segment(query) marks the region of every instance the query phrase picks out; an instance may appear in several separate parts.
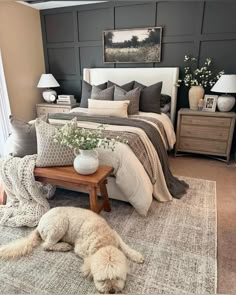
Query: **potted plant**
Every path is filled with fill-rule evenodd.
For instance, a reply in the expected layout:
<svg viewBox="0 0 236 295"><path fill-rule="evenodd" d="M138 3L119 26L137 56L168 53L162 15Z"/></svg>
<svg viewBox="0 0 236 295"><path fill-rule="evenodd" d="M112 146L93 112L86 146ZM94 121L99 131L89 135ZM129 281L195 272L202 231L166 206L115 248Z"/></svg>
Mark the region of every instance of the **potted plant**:
<svg viewBox="0 0 236 295"><path fill-rule="evenodd" d="M197 58L185 55L184 61L185 65L184 70L184 78L178 81L177 87L182 83L187 87L189 87L189 104L191 110L198 110L198 106L203 106L203 100L206 87L212 87L225 71L221 71L217 74L213 73L213 64L211 58L206 58L204 64L201 68L196 68Z"/></svg>
<svg viewBox="0 0 236 295"><path fill-rule="evenodd" d="M105 128L101 125L95 130L83 128L77 126L77 121L73 119L71 122L67 123L65 127L58 130L54 136L54 141L74 149L75 158L73 165L75 170L80 174L87 175L95 173L97 170L99 165L98 154L96 148L101 147L111 149L113 152L117 142L128 143L127 141L121 140L118 136L115 138L109 139L103 136L103 131Z"/></svg>

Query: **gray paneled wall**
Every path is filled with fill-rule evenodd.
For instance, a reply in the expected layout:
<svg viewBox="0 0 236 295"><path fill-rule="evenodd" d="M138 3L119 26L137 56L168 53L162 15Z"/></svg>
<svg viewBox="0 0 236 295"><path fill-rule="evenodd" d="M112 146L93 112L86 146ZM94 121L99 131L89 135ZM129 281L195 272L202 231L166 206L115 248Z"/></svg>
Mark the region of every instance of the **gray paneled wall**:
<svg viewBox="0 0 236 295"><path fill-rule="evenodd" d="M41 18L44 46L46 68L47 72L53 73L61 85L61 92L69 94L75 94L80 101L82 73L84 67L153 67L184 66L183 60L185 54L190 54L199 58L200 63L207 57L213 57L217 70L223 69L228 73L236 73L236 19L235 15L236 9L236 3L227 1L177 2L126 2L122 1L118 3L112 2L47 10L41 11ZM134 28L151 26L163 26L162 57L160 63L133 64L103 64L102 31L107 29ZM187 91L183 86L179 91L178 107L188 106Z"/></svg>

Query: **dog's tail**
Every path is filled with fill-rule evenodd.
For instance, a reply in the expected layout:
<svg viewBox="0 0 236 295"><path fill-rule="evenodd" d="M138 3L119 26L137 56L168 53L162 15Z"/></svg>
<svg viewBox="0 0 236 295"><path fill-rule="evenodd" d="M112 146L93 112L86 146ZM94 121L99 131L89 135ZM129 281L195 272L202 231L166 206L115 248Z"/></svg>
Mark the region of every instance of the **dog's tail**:
<svg viewBox="0 0 236 295"><path fill-rule="evenodd" d="M114 231L115 234L118 240L120 249L121 249L126 256L131 260L137 263L142 263L144 262L144 258L143 255L139 252L133 249L126 244L122 239L117 232Z"/></svg>
<svg viewBox="0 0 236 295"><path fill-rule="evenodd" d="M0 247L0 258L7 259L15 258L19 257L24 256L32 252L34 248L38 246L41 242L41 238L36 228L33 232L32 232L26 237L19 239L8 244Z"/></svg>

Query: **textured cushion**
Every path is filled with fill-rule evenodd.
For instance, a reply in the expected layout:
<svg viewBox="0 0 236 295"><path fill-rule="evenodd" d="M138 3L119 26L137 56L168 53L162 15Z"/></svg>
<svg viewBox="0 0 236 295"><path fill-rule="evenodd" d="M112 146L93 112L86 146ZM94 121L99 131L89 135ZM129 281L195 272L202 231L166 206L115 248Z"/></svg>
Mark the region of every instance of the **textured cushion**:
<svg viewBox="0 0 236 295"><path fill-rule="evenodd" d="M161 96L162 82L159 82L147 87L135 81L134 88L140 87L142 88L140 96L140 100L139 109L140 111L147 112L160 113L160 102Z"/></svg>
<svg viewBox="0 0 236 295"><path fill-rule="evenodd" d="M109 81L107 83L107 87L116 86L117 86L125 90L126 91L131 91L133 89L134 83L136 81L132 81L128 83L121 86L113 82Z"/></svg>
<svg viewBox="0 0 236 295"><path fill-rule="evenodd" d="M30 155L37 154L37 143L35 126L34 124L30 124L24 121L17 119L13 116L10 116L10 121L12 130L11 134L7 140L5 150L7 155L8 154L17 157L23 157L27 155ZM47 121L48 116L47 115L42 117L42 121Z"/></svg>
<svg viewBox="0 0 236 295"><path fill-rule="evenodd" d="M88 108L88 98L90 98L91 97L92 85L91 85L85 81L83 79L82 84L82 92L81 96L80 107L84 108ZM102 83L104 84L97 85L97 87L103 90L107 88L107 83Z"/></svg>
<svg viewBox="0 0 236 295"><path fill-rule="evenodd" d="M128 114L130 115L137 114L139 111L139 104L141 88L139 87L136 88L128 92L117 86L115 86L114 97L114 101L130 100L130 103L128 107Z"/></svg>
<svg viewBox="0 0 236 295"><path fill-rule="evenodd" d="M38 154L36 162L36 166L39 167L62 166L72 165L74 160L75 156L72 149L68 147L64 146L59 143L55 142L53 136L55 135L57 128L45 122L40 119L36 119L35 128L36 126L37 144L37 148Z"/></svg>
<svg viewBox="0 0 236 295"><path fill-rule="evenodd" d="M114 86L110 87L106 89L102 90L98 87L96 86L92 86L91 97L91 99L100 100L113 100L114 92Z"/></svg>
<svg viewBox="0 0 236 295"><path fill-rule="evenodd" d="M128 117L128 113L127 113L129 102L130 101L113 101L101 100L97 100L89 99L88 102L89 107L88 108L88 114L93 115L109 116L122 117Z"/></svg>
<svg viewBox="0 0 236 295"><path fill-rule="evenodd" d="M161 94L160 107L163 108L163 107L171 102L171 97L170 96L165 94Z"/></svg>
<svg viewBox="0 0 236 295"><path fill-rule="evenodd" d="M161 112L166 114L170 112L170 103L166 104L164 106L160 108Z"/></svg>

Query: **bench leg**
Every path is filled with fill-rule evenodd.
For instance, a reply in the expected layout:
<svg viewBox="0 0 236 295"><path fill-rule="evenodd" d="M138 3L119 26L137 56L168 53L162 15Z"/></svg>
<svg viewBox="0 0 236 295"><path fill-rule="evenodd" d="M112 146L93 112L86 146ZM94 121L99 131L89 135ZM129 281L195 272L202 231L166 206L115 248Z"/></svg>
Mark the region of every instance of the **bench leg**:
<svg viewBox="0 0 236 295"><path fill-rule="evenodd" d="M98 213L99 209L98 204L97 192L97 188L95 187L93 187L90 192L90 209L94 212Z"/></svg>
<svg viewBox="0 0 236 295"><path fill-rule="evenodd" d="M100 185L100 190L103 201L104 209L105 211L110 212L111 210L111 208L108 196L106 185L107 181L105 181L101 184Z"/></svg>
<svg viewBox="0 0 236 295"><path fill-rule="evenodd" d="M6 201L7 197L2 184L0 182L0 205L5 205L6 203Z"/></svg>

